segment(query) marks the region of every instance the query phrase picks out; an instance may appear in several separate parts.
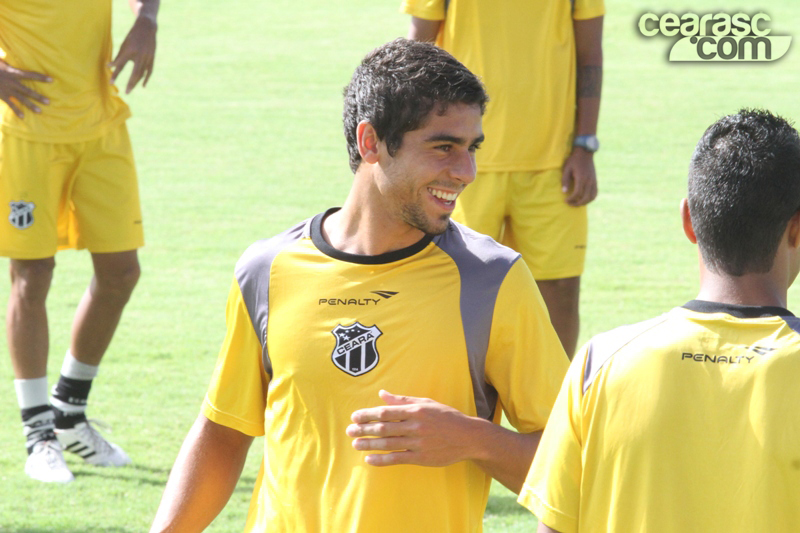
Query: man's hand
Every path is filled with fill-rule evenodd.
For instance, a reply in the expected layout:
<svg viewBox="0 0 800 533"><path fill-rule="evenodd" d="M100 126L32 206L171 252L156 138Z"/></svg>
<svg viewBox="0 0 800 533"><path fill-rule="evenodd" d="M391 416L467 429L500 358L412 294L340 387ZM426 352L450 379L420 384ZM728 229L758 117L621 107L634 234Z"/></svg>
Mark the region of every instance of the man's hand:
<svg viewBox="0 0 800 533"><path fill-rule="evenodd" d="M155 17L140 14L120 47L116 57L110 65L113 71L110 83L114 83L128 61L133 61L133 69L126 87L126 94L130 93L140 80L144 77L143 85L145 88L153 71L156 46L156 39L157 25Z"/></svg>
<svg viewBox="0 0 800 533"><path fill-rule="evenodd" d="M592 154L579 147L575 147L563 166L562 177L562 191L569 196L564 200L570 205L576 207L588 204L596 198L598 192L595 168Z"/></svg>
<svg viewBox="0 0 800 533"><path fill-rule="evenodd" d="M49 104L49 100L39 93L31 89L22 83L22 80L27 80L43 82L52 82L52 78L41 73L30 71L26 71L15 68L0 60L0 100L4 101L20 119L25 118L21 106L24 106L36 113L40 113L41 109L34 103Z"/></svg>
<svg viewBox="0 0 800 533"><path fill-rule="evenodd" d="M366 456L365 461L372 466L384 466L402 464L412 464L424 466L446 466L473 457L473 450L469 449L472 441L468 435L473 419L453 408L429 399L397 395L381 390L378 395L387 405L355 411L351 416L353 423L346 428L347 435L354 438L353 447L360 451L387 451L391 453L371 454Z"/></svg>

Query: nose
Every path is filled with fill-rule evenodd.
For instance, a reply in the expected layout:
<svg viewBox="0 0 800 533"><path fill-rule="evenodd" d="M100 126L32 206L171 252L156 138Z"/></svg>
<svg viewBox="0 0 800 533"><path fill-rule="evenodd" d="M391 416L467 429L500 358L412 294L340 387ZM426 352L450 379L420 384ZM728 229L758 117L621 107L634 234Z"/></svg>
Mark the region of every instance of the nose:
<svg viewBox="0 0 800 533"><path fill-rule="evenodd" d="M467 185L473 182L476 176L476 168L475 153L465 150L460 152L453 162L451 169L451 174L453 178Z"/></svg>

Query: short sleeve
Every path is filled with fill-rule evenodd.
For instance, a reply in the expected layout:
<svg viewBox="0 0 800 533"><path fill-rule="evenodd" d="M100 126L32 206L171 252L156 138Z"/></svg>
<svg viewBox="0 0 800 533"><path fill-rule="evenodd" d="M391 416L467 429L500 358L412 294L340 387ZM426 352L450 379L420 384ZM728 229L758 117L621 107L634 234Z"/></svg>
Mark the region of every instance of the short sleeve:
<svg viewBox="0 0 800 533"><path fill-rule="evenodd" d="M244 302L238 282L234 279L228 298L226 313L227 331L202 409L203 414L211 421L236 430L251 436L260 436L264 434L264 414L266 406L267 388L269 380L263 366L261 345Z"/></svg>
<svg viewBox="0 0 800 533"><path fill-rule="evenodd" d="M572 363L559 393L530 469L517 501L536 515L540 522L562 533L577 532L580 506L580 490L582 477L581 406L583 375L586 356L585 347Z"/></svg>
<svg viewBox="0 0 800 533"><path fill-rule="evenodd" d="M573 19L576 20L584 20L603 16L605 12L604 0L574 0Z"/></svg>
<svg viewBox="0 0 800 533"><path fill-rule="evenodd" d="M403 0L400 9L401 12L418 18L429 20L445 20L445 0Z"/></svg>
<svg viewBox="0 0 800 533"><path fill-rule="evenodd" d="M569 362L558 337L549 319L546 307L527 265L521 260L517 260L507 274L499 290L494 312L485 369L487 382L496 389L508 420L519 431L525 433L541 430L545 425L567 369Z"/></svg>

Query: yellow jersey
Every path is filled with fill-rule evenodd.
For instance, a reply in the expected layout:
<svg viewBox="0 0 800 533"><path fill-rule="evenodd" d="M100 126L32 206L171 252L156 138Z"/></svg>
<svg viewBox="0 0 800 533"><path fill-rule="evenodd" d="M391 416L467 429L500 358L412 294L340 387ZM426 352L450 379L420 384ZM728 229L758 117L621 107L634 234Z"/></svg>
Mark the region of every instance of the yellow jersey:
<svg viewBox="0 0 800 533"><path fill-rule="evenodd" d="M478 170L482 172L542 170L561 167L570 152L575 119L576 93L576 53L572 21L598 17L604 14L604 0L403 0L401 9L404 13L427 20L444 20L436 43L449 52L483 80L490 98L483 122L485 140L477 155Z"/></svg>
<svg viewBox="0 0 800 533"><path fill-rule="evenodd" d="M480 532L491 478L470 460L439 468L405 465L377 468L364 463L365 453L354 450L345 431L353 411L382 404L377 391L429 398L475 416L498 422L503 411L517 431L531 432L543 429L568 363L532 277L517 253L452 222L445 234L425 238L409 248L377 256L351 255L332 248L321 236L323 213L278 236L252 245L238 263L227 307L228 330L202 411L210 420L253 436L264 435L264 458L252 499L246 531L269 532Z"/></svg>
<svg viewBox="0 0 800 533"><path fill-rule="evenodd" d="M97 0L74 2L59 0L0 1L0 57L13 67L44 74L54 79L51 83L27 81L22 82L49 99L49 105L37 104L43 111L38 114L22 106L25 116L20 120L4 102L0 125L0 131L30 140L46 142L80 142L103 135L131 115L129 109L119 96L116 87L110 84L111 71L108 65L112 58L111 23L111 0Z"/></svg>
<svg viewBox="0 0 800 533"><path fill-rule="evenodd" d="M800 320L784 309L727 305L695 300L662 316L636 325L623 327L593 338L573 361L519 498L545 524L559 532L709 532L800 531L800 360Z"/></svg>

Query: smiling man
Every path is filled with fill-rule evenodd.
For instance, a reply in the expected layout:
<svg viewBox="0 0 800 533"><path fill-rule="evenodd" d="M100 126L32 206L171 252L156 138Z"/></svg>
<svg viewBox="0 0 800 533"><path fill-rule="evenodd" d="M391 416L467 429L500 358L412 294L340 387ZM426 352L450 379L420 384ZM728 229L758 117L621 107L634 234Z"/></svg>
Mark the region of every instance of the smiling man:
<svg viewBox="0 0 800 533"><path fill-rule="evenodd" d="M202 531L225 505L234 488L253 437L264 435L264 458L251 503L245 531L393 532L422 531L451 532L480 531L492 476L518 492L568 364L530 272L517 253L449 220L459 195L475 178L475 152L483 138L481 119L487 97L479 80L453 57L434 46L401 39L376 49L363 60L345 91L344 123L354 183L343 206L317 215L279 235L252 245L238 262L227 308L228 331L201 413L180 451L151 531ZM517 432L498 425L503 410Z"/></svg>

